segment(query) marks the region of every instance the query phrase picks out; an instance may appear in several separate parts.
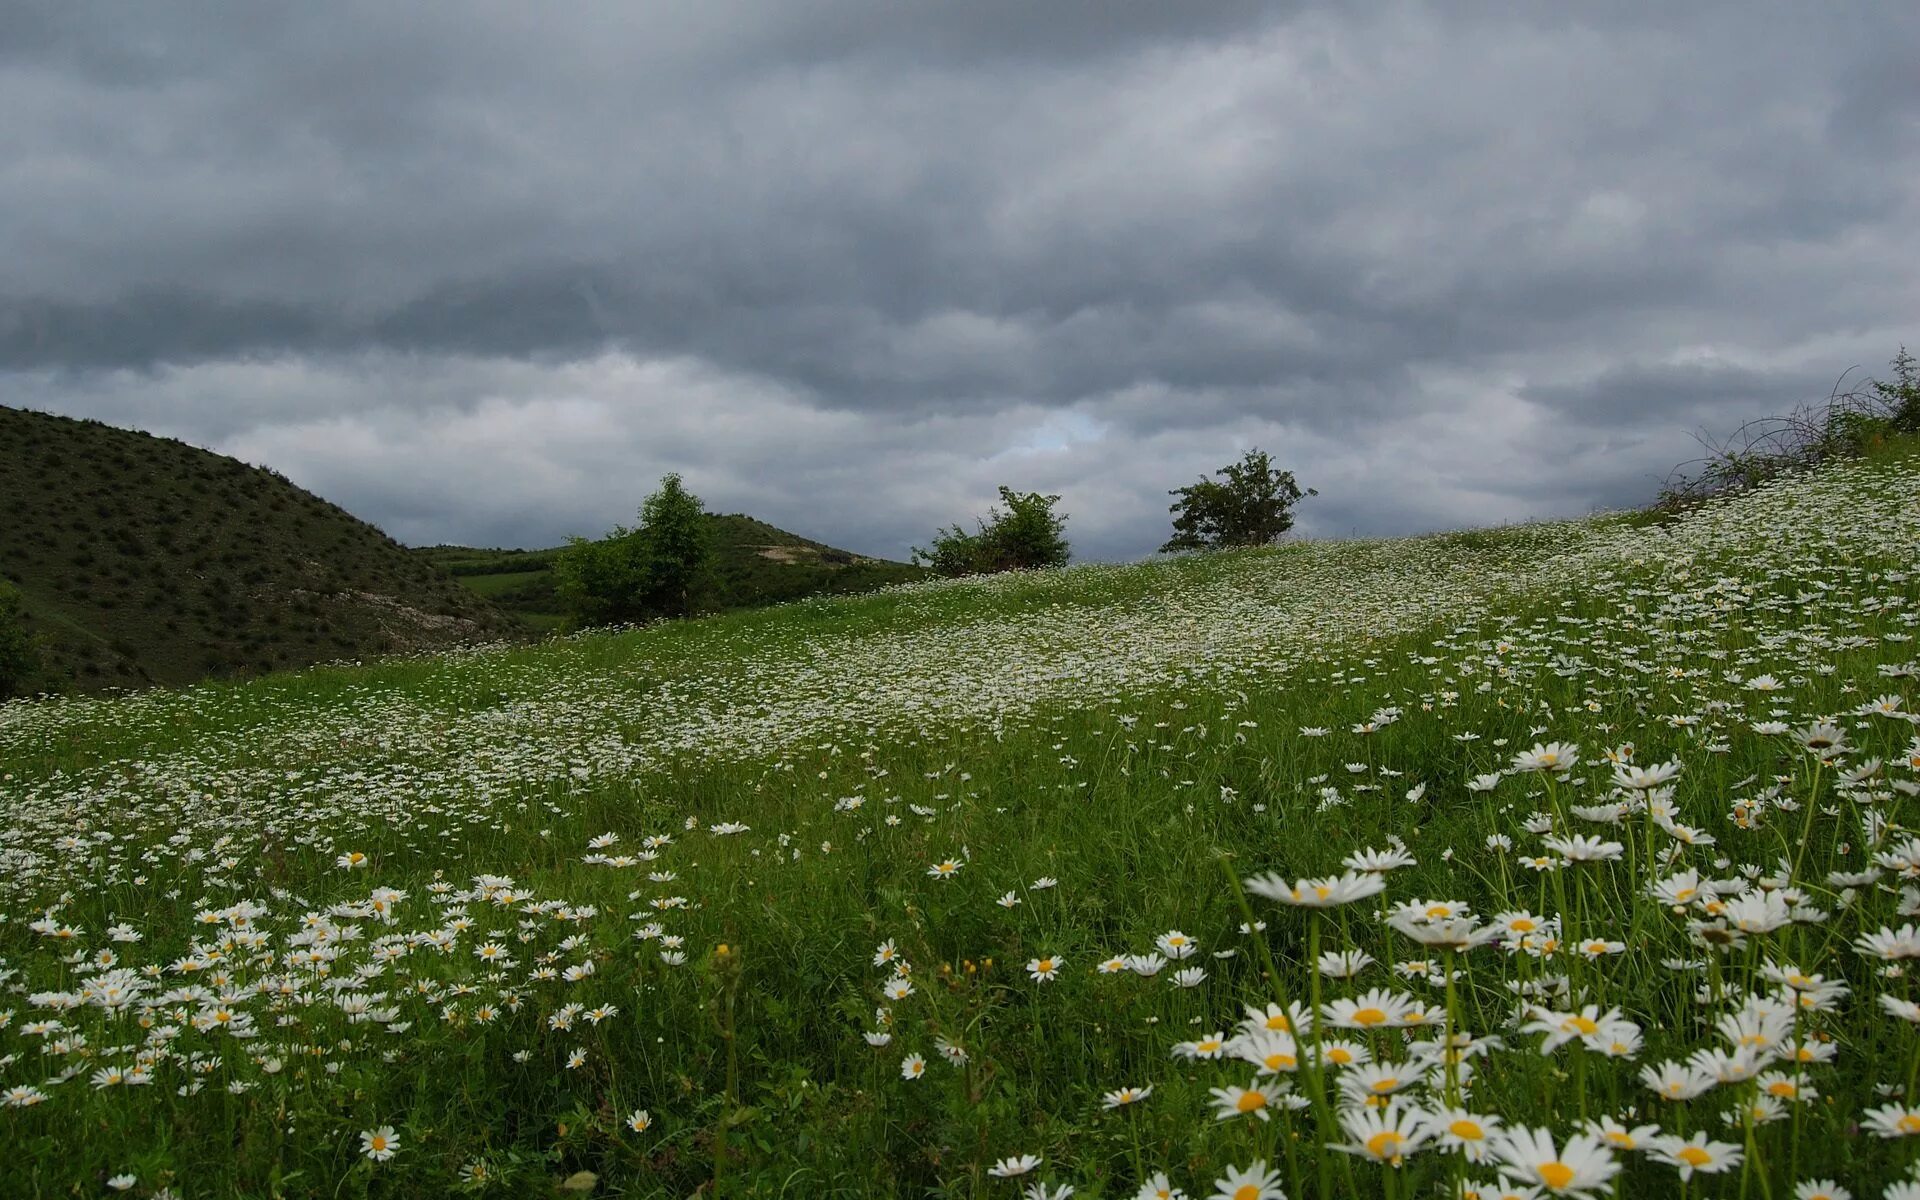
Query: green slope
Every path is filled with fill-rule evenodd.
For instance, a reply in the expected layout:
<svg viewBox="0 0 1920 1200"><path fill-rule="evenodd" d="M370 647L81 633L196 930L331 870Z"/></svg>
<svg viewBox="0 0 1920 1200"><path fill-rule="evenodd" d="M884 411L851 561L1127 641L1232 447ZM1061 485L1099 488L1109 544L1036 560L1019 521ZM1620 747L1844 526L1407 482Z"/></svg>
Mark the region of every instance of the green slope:
<svg viewBox="0 0 1920 1200"><path fill-rule="evenodd" d="M519 628L486 602L370 526L275 474L183 443L93 422L0 406L0 574L21 588L31 628L42 641L53 687L84 690L166 684L437 648L515 635Z"/></svg>
<svg viewBox="0 0 1920 1200"><path fill-rule="evenodd" d="M712 612L764 606L817 595L837 595L870 591L892 584L929 578L929 571L909 564L857 555L791 533L743 514L708 514L714 545L713 578L702 607ZM454 576L469 589L534 629L554 629L564 622L564 607L555 592L552 566L559 549L507 550L442 545L415 550L416 555Z"/></svg>

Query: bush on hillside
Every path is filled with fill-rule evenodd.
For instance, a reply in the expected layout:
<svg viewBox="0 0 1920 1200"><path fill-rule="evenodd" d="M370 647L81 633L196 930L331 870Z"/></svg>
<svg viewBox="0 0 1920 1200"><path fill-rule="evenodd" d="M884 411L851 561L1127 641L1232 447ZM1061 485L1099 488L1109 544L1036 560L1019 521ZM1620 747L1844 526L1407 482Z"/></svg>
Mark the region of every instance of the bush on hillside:
<svg viewBox="0 0 1920 1200"><path fill-rule="evenodd" d="M1174 536L1161 546L1161 552L1264 546L1276 541L1293 526L1292 506L1304 496L1317 495L1316 489L1300 489L1291 472L1275 468L1268 453L1253 448L1238 462L1219 469L1216 480L1203 477L1195 484L1169 491L1178 500L1168 509L1173 515Z"/></svg>
<svg viewBox="0 0 1920 1200"><path fill-rule="evenodd" d="M639 528L616 527L609 535L596 541L574 536L554 560L555 587L577 625L627 624L662 617L685 617L697 609L713 553L702 502L685 489L679 474L668 474L641 506Z"/></svg>
<svg viewBox="0 0 1920 1200"><path fill-rule="evenodd" d="M1807 468L1835 458L1855 457L1872 451L1894 438L1920 436L1920 371L1903 344L1891 364L1895 376L1891 382L1874 379L1843 393L1844 372L1824 405L1808 405L1790 413L1751 420L1718 443L1699 435L1706 454L1676 468L1663 487L1655 508L1668 511L1684 508L1710 496L1747 489L1787 472Z"/></svg>
<svg viewBox="0 0 1920 1200"><path fill-rule="evenodd" d="M958 524L938 531L928 548L914 547L913 560L918 565L925 565L940 575L951 577L1060 566L1068 562L1071 550L1063 532L1066 516L1052 511L1060 496L1016 492L1003 485L998 490L1004 509L991 509L987 518L977 521L978 530L970 533Z"/></svg>
<svg viewBox="0 0 1920 1200"><path fill-rule="evenodd" d="M37 645L25 625L20 592L10 584L0 580L0 700L27 693L40 680L41 664Z"/></svg>

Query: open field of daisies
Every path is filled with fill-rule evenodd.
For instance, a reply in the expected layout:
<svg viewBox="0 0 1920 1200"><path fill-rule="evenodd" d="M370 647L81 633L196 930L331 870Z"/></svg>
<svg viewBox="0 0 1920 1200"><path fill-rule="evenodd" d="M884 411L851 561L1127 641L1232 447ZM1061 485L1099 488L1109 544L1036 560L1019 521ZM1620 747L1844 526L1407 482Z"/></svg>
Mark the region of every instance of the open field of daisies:
<svg viewBox="0 0 1920 1200"><path fill-rule="evenodd" d="M1165 1197L1915 1197L1920 1154L1920 462L1886 456L1788 479L1662 522L1634 515L1408 540L1297 544L1270 551L938 585L523 648L307 672L240 685L0 707L0 1196Z"/></svg>

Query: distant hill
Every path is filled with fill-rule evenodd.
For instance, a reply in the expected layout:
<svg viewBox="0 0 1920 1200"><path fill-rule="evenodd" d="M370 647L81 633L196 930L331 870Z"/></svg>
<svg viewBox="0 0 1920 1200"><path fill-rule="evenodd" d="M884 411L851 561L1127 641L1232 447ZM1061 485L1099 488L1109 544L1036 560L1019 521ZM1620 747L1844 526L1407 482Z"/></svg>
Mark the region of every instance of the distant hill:
<svg viewBox="0 0 1920 1200"><path fill-rule="evenodd" d="M267 470L173 440L96 423L0 406L0 574L21 588L29 625L43 642L56 685L84 690L187 682L517 636L523 626L375 528Z"/></svg>
<svg viewBox="0 0 1920 1200"><path fill-rule="evenodd" d="M743 514L708 514L714 541L714 584L706 606L715 611L756 607L822 594L841 594L868 591L890 584L927 578L930 572L910 564L858 555L807 539ZM502 550L443 545L418 549L413 552L534 630L554 629L564 623L564 608L555 592L552 565L559 548L536 550Z"/></svg>

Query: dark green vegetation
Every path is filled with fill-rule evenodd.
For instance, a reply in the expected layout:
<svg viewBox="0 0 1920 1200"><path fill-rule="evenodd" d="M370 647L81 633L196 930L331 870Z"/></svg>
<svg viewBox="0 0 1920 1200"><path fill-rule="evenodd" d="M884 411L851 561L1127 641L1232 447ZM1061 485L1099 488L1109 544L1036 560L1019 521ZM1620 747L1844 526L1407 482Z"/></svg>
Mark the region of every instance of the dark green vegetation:
<svg viewBox="0 0 1920 1200"><path fill-rule="evenodd" d="M699 599L712 589L707 574L713 551L702 501L686 489L680 475L670 472L640 508L640 524L632 530L620 525L602 539L572 538L555 562L556 589L574 623L586 626L638 623L659 618L684 618L696 612Z"/></svg>
<svg viewBox="0 0 1920 1200"><path fill-rule="evenodd" d="M801 537L745 514L704 514L713 551L696 608L707 613L753 608L814 596L853 594L928 577L926 569L903 563L858 555ZM437 546L413 551L527 626L544 632L567 624L567 607L558 594L554 566L563 549L522 550Z"/></svg>
<svg viewBox="0 0 1920 1200"><path fill-rule="evenodd" d="M0 576L20 589L25 626L38 642L45 672L35 686L84 690L166 684L426 650L511 636L517 627L495 608L374 528L273 473L183 443L95 423L0 406Z"/></svg>
<svg viewBox="0 0 1920 1200"><path fill-rule="evenodd" d="M1894 380L1871 379L1843 393L1838 382L1826 402L1751 420L1719 442L1700 438L1705 454L1676 468L1663 487L1654 507L1657 512L1674 512L1711 496L1745 490L1790 472L1808 469L1832 460L1865 456L1911 443L1920 436L1920 370L1904 345L1890 362Z"/></svg>
<svg viewBox="0 0 1920 1200"><path fill-rule="evenodd" d="M1169 491L1177 500L1168 510L1174 515L1174 536L1161 547L1162 552L1252 547L1274 543L1293 526L1292 506L1305 496L1318 494L1312 487L1302 491L1291 472L1276 468L1266 452L1252 448L1238 463L1230 464L1215 473L1220 479L1202 478L1194 484Z"/></svg>
<svg viewBox="0 0 1920 1200"><path fill-rule="evenodd" d="M914 549L915 563L924 561L938 576L955 577L1063 566L1069 561L1070 548L1063 532L1066 515L1052 511L1061 496L1016 492L1003 485L998 490L1005 509L992 509L973 534L957 524L939 531L928 548Z"/></svg>

